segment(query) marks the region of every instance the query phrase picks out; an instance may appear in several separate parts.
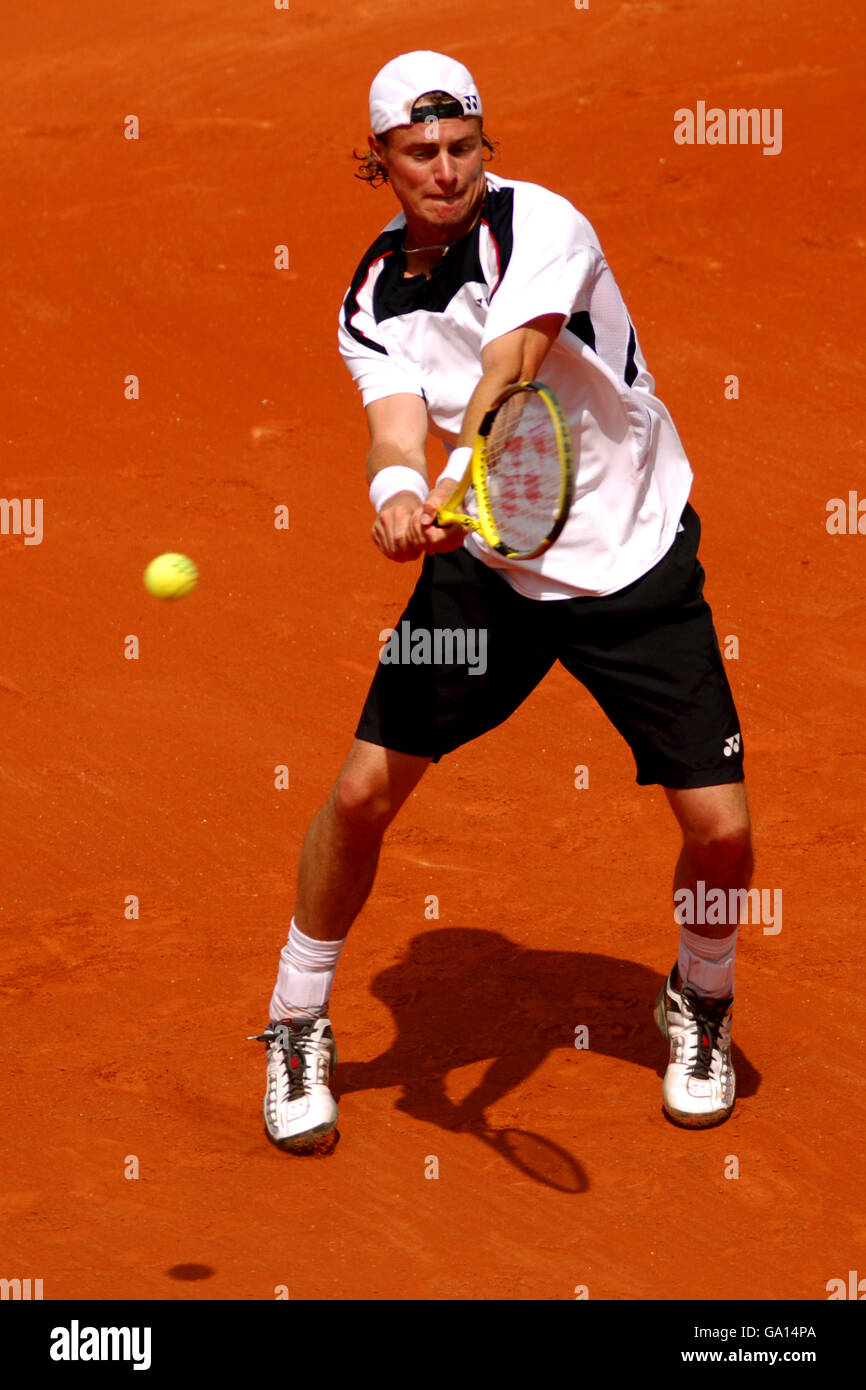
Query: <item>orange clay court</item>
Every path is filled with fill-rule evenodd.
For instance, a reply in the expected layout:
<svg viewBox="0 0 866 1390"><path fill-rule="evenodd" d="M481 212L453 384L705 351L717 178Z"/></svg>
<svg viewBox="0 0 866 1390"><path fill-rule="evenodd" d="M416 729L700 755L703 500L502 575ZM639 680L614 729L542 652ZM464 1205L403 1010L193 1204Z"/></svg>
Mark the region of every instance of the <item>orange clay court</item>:
<svg viewBox="0 0 866 1390"><path fill-rule="evenodd" d="M43 1279L45 1299L273 1299L280 1284L296 1299L573 1299L579 1285L595 1300L827 1299L827 1281L866 1271L863 891L866 535L827 533L828 500L866 489L863 448L862 18L840 0L677 4L491 0L475 17L453 0L412 12L400 0L276 10L250 0L159 0L145 8L47 2L4 19L2 429L5 497L44 499L42 544L1 535L3 792L4 1277ZM660 1110L666 1047L652 1023L652 1002L677 950L669 883L679 839L661 788L637 789L630 754L587 694L558 667L508 724L433 767L387 837L378 884L342 955L333 998L341 1140L327 1159L280 1154L263 1137L261 1029L292 910L299 843L346 753L379 651L378 634L399 616L417 569L387 562L370 542L363 409L335 347L338 305L361 253L398 209L392 193L356 181L351 151L366 144L368 84L391 56L434 46L466 62L481 88L498 171L566 195L594 223L694 468L708 591L720 640L739 639L727 668L743 722L757 858L754 886L783 892L782 932L741 927L733 1037L739 1101L729 1123L702 1133L674 1129ZM674 111L698 104L783 110L783 149L675 144ZM164 550L190 554L201 570L197 592L176 605L151 599L141 583L146 563ZM139 118L140 139L122 138L127 115Z"/></svg>

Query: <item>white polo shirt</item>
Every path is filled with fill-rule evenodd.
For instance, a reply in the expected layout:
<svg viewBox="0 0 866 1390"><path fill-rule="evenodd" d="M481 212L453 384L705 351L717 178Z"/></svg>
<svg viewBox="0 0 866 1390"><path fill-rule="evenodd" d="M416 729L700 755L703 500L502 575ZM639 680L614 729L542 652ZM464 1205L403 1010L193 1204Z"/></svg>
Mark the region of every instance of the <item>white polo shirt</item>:
<svg viewBox="0 0 866 1390"><path fill-rule="evenodd" d="M531 561L508 561L471 533L465 544L481 561L500 570L516 591L542 601L617 592L646 573L671 547L692 483L692 470L669 414L657 396L627 311L592 226L566 199L540 186L487 174L487 195L477 226L449 250L430 275L405 278L405 215L400 211L364 255L344 298L339 321L339 349L366 405L395 393L413 393L425 399L430 429L450 449L456 445L465 409L482 373L481 352L488 343L542 315L560 313L567 319L538 374L559 396L573 434L576 482L573 508L561 536L547 552Z"/></svg>

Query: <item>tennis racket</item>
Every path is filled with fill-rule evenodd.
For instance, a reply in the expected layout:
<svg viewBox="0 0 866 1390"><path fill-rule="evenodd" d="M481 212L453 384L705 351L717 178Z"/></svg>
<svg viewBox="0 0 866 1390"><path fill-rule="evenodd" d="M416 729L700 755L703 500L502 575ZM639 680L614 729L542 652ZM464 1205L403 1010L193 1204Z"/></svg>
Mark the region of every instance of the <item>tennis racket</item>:
<svg viewBox="0 0 866 1390"><path fill-rule="evenodd" d="M530 559L543 553L557 539L566 523L573 497L574 473L571 430L558 399L550 388L537 381L521 381L509 387L485 414L475 440L471 462L456 489L436 514L436 526L458 524L477 532L493 550L511 559Z"/></svg>

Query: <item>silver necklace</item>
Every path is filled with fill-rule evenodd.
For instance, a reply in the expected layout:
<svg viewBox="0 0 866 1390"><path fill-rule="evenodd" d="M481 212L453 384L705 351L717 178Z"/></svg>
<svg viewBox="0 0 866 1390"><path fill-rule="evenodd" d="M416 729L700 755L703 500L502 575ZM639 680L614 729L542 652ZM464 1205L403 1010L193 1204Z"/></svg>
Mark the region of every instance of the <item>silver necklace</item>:
<svg viewBox="0 0 866 1390"><path fill-rule="evenodd" d="M436 245L414 248L407 248L404 246L403 250L406 255L430 250L434 249L446 252L453 243L450 242L443 245Z"/></svg>

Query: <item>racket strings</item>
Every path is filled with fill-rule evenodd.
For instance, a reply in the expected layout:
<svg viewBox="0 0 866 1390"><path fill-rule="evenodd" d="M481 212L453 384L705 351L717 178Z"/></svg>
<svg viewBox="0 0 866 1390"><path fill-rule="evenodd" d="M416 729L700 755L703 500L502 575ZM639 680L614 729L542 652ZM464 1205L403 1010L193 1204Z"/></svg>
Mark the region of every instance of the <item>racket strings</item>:
<svg viewBox="0 0 866 1390"><path fill-rule="evenodd" d="M490 508L502 541L511 549L522 552L532 551L544 541L560 514L563 500L563 473L557 432L548 407L536 392L524 391L507 398L498 412L486 442L487 488Z"/></svg>

